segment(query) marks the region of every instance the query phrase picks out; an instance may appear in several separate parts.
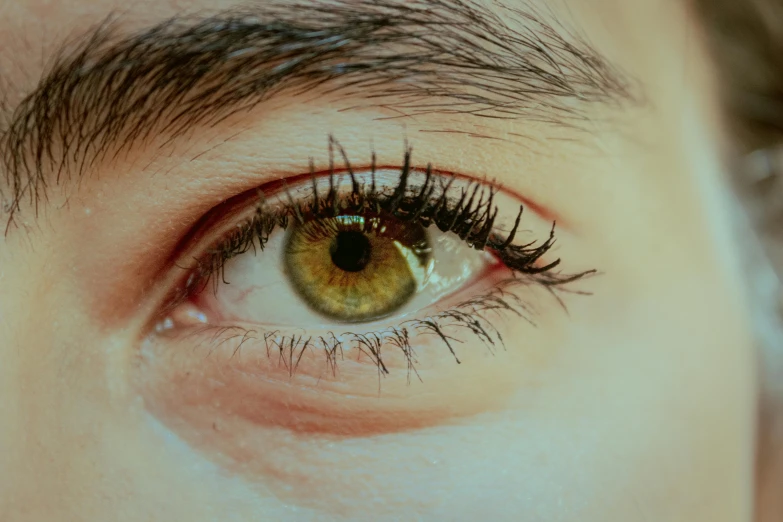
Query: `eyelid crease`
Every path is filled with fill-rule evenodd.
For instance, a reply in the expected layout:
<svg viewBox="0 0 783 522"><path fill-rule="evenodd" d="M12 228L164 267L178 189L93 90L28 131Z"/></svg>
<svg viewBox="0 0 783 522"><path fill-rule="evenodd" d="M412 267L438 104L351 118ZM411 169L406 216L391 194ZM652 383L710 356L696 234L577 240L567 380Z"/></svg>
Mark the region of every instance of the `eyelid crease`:
<svg viewBox="0 0 783 522"><path fill-rule="evenodd" d="M401 165L387 164L376 165L372 164L363 166L338 167L316 171L312 171L270 181L264 185L265 191L271 193L283 188L285 184L294 185L308 179L324 177L332 174L336 176L345 175L350 175L350 172L369 171L373 169L378 171L389 170L399 170ZM563 216L557 213L552 209L522 194L510 187L503 185L502 190L521 202L526 209L532 211L546 221L557 222L558 228L569 229L574 228ZM433 175L476 183L492 183L487 181L454 171L430 168ZM425 172L426 170L419 167L411 167L411 172Z"/></svg>

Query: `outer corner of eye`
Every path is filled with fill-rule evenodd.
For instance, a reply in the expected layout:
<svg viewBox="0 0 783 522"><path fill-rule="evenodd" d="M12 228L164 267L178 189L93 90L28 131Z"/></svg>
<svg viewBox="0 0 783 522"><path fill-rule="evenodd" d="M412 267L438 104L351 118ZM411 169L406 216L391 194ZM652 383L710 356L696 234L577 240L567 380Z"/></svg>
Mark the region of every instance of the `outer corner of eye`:
<svg viewBox="0 0 783 522"><path fill-rule="evenodd" d="M547 233L537 241L520 233L519 200L495 187L469 178L414 169L354 169L349 172L334 171L258 188L260 195L230 219L201 220L223 224L193 237L208 238L188 251L199 274L187 276L183 299L158 322L144 347L156 356L144 359L146 392L164 415L207 426L207 419L223 418L256 430L281 429L313 436L357 436L415 429L494 408L518 385L514 373L520 352L504 345L507 331L536 330L527 319L536 308L527 301L539 285L547 295L553 280L541 271L552 238Z"/></svg>

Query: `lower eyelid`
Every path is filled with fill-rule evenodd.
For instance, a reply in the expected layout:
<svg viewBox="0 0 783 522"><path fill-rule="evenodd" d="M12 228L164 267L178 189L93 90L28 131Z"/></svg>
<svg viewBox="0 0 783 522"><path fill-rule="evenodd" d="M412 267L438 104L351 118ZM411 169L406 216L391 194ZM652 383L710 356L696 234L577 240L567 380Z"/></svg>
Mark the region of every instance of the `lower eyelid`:
<svg viewBox="0 0 783 522"><path fill-rule="evenodd" d="M455 381L449 385L462 392L451 393L449 405L435 398L433 393L449 384L441 383L405 395L376 397L346 397L343 393L320 389L296 389L296 384L264 381L244 374L228 375L222 371L218 375L205 374L206 386L204 381L181 382L176 387L176 393L155 397L151 402L161 409L165 418L172 419L181 416L189 417L191 422L204 426L207 420L220 419L265 429L282 429L295 434L324 437L362 437L415 430L450 422L499 407L513 384L505 381L501 386L496 379L490 389L484 384L461 381L458 389Z"/></svg>

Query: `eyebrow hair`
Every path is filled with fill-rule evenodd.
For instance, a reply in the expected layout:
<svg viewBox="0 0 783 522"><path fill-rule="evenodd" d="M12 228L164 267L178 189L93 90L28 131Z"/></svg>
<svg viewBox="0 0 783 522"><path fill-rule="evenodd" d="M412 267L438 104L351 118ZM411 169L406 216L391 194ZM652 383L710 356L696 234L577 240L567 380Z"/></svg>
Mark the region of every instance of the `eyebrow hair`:
<svg viewBox="0 0 783 522"><path fill-rule="evenodd" d="M496 3L497 12L472 0L417 0L405 3L392 0L339 0L331 3L269 4L203 16L177 16L132 34L123 34L114 15L59 53L36 87L5 118L7 124L0 127L0 160L5 171L5 210L11 217L26 200L37 207L49 186L83 174L102 160L158 135L176 137L197 125L214 125L235 113L248 110L284 91L297 95L319 88L325 93L338 93L406 116L433 113L467 114L489 118L526 118L558 125L574 125L588 120L587 104L599 103L620 106L635 99L631 81L604 58L582 36L532 7L514 8Z"/></svg>

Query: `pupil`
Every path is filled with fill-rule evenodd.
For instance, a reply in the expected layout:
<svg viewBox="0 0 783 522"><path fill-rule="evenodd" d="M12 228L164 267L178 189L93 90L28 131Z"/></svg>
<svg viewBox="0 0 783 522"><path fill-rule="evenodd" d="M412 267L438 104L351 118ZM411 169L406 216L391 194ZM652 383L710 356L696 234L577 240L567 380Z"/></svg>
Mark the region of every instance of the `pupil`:
<svg viewBox="0 0 783 522"><path fill-rule="evenodd" d="M339 231L330 248L331 259L336 266L341 269L348 272L358 272L364 269L369 262L372 248L369 240L364 233L356 231Z"/></svg>

